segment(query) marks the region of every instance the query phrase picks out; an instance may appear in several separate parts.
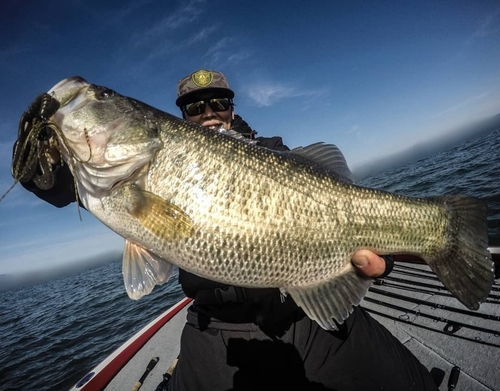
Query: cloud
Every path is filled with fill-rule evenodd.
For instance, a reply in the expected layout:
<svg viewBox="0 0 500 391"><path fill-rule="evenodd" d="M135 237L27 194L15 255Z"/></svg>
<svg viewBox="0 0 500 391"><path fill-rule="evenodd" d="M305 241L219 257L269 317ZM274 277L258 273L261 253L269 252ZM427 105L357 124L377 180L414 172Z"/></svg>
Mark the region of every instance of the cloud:
<svg viewBox="0 0 500 391"><path fill-rule="evenodd" d="M213 32L217 30L218 26L219 25L212 25L212 26L205 28L204 28L200 31L196 33L186 40L184 44L190 46L194 44L202 41L208 38Z"/></svg>
<svg viewBox="0 0 500 391"><path fill-rule="evenodd" d="M190 36L184 40L175 40L175 43L169 43L163 42L162 46L155 46L153 51L152 49L145 59L140 61L141 63L156 62L159 58L163 58L170 54L180 51L185 51L187 48L205 40L218 29L219 25L212 25L211 27L205 28L198 32Z"/></svg>
<svg viewBox="0 0 500 391"><path fill-rule="evenodd" d="M226 36L227 31L221 22L203 21L199 19L207 12L205 0L191 0L157 21L149 21L145 29L142 25L136 33L132 33L126 45L117 47L114 53L117 62L127 62L134 65L129 65L129 77L143 73L150 73L150 67L154 67L159 63L166 61L175 54L192 50L194 59L200 53L206 52L200 57L206 62L208 67L226 67L230 64L238 64L251 56L251 52L234 38ZM126 24L126 16L130 13L125 9L121 18ZM209 45L201 44L210 39ZM217 41L218 36L222 38Z"/></svg>
<svg viewBox="0 0 500 391"><path fill-rule="evenodd" d="M227 63L233 63L231 64L239 63L245 60L251 56L251 52L246 50L240 50L239 52L233 53L229 55L227 59Z"/></svg>
<svg viewBox="0 0 500 391"><path fill-rule="evenodd" d="M245 46L235 37L224 37L210 47L202 57L207 60L210 66L214 68L227 68L230 64L234 65L242 62L251 56L251 51L245 48Z"/></svg>
<svg viewBox="0 0 500 391"><path fill-rule="evenodd" d="M483 21L478 29L471 35L467 41L467 44L471 43L475 39L488 37L492 35L496 34L500 32L500 6L495 11L487 16Z"/></svg>
<svg viewBox="0 0 500 391"><path fill-rule="evenodd" d="M140 1L136 0L132 2L128 2L124 3L122 8L118 9L113 9L111 15L106 14L106 18L111 16L115 24L122 25L127 17L136 15L136 13L140 9L152 3L152 0L144 0ZM92 11L92 15L97 18L102 17L99 13L94 12L91 8L86 8Z"/></svg>
<svg viewBox="0 0 500 391"><path fill-rule="evenodd" d="M168 38L168 34L175 30L177 30L189 25L196 21L203 12L203 9L198 5L205 2L204 0L191 0L157 22L152 24L149 28L142 28L140 33L132 35L131 42L134 47L149 46L153 45L157 48L160 42L164 47Z"/></svg>
<svg viewBox="0 0 500 391"><path fill-rule="evenodd" d="M327 93L325 90L299 90L294 86L270 82L260 82L260 83L250 86L244 89L246 94L259 106L263 106L268 107L284 99L300 97L309 97L310 99L306 102L306 106L314 99Z"/></svg>
<svg viewBox="0 0 500 391"><path fill-rule="evenodd" d="M215 43L212 47L210 47L204 56L205 57L217 57L219 53L225 50L229 47L234 43L235 38L231 37L224 37L224 38Z"/></svg>
<svg viewBox="0 0 500 391"><path fill-rule="evenodd" d="M462 104L458 104L436 114L430 117L432 118L436 118L451 112L453 112L457 110L464 105Z"/></svg>
<svg viewBox="0 0 500 391"><path fill-rule="evenodd" d="M470 105L475 101L477 101L483 99L487 97L491 94L491 91L487 91L485 92L480 94L466 99L459 103L451 107L432 116L430 117L432 118L436 118L444 115L449 113L457 111L457 110Z"/></svg>
<svg viewBox="0 0 500 391"><path fill-rule="evenodd" d="M358 136L361 134L360 129L360 128L359 124L353 124L345 133L349 135L353 135Z"/></svg>
<svg viewBox="0 0 500 391"><path fill-rule="evenodd" d="M294 92L294 88L282 85L272 84L259 84L251 87L247 89L247 93L252 100L260 106L271 106L275 103L283 99L293 96Z"/></svg>
<svg viewBox="0 0 500 391"><path fill-rule="evenodd" d="M198 6L206 1L202 0L191 0L175 11L164 19L162 23L164 29L172 30L181 28L195 21L204 11Z"/></svg>

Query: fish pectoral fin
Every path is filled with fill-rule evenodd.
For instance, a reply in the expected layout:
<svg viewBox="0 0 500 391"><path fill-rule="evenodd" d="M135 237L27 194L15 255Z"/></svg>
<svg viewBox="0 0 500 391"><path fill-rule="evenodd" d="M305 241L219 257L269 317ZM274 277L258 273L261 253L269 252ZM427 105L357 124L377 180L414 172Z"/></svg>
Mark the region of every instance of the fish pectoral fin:
<svg viewBox="0 0 500 391"><path fill-rule="evenodd" d="M131 216L139 220L140 224L152 233L159 239L169 241L183 238L190 237L192 233L193 222L187 214L181 209L175 205L152 193L141 189L136 186L129 186L127 190L129 193L129 204L128 211Z"/></svg>
<svg viewBox="0 0 500 391"><path fill-rule="evenodd" d="M122 272L127 293L130 298L136 300L150 293L153 289L155 285L159 285L167 282L173 273L174 269L174 265L170 263L153 253L127 240L126 239L123 257Z"/></svg>
<svg viewBox="0 0 500 391"><path fill-rule="evenodd" d="M372 279L360 276L355 270L351 263L338 275L331 279L313 286L303 287L285 287L286 291L291 295L294 300L304 311L308 317L314 320L323 328L327 330L338 330L338 325L342 324L353 311L353 307L359 304L372 284Z"/></svg>

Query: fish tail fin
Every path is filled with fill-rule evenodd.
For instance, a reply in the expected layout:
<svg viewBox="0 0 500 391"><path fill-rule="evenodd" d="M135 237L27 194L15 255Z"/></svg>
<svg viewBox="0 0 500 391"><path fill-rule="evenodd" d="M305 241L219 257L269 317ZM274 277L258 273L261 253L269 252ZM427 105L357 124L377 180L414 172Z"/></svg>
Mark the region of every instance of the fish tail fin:
<svg viewBox="0 0 500 391"><path fill-rule="evenodd" d="M437 201L442 202L449 208L450 214L449 226L451 231L445 249L436 254L424 257L443 285L469 309L477 310L481 302L485 300L491 290L494 278L494 265L488 249L487 208L485 203L479 199L468 196L445 196L436 198Z"/></svg>
<svg viewBox="0 0 500 391"><path fill-rule="evenodd" d="M372 279L359 275L350 262L345 269L337 276L330 280L311 286L303 287L283 288L305 312L308 317L314 320L323 328L327 330L338 330L338 325L342 324L353 311L353 307L359 304L366 294L372 283Z"/></svg>

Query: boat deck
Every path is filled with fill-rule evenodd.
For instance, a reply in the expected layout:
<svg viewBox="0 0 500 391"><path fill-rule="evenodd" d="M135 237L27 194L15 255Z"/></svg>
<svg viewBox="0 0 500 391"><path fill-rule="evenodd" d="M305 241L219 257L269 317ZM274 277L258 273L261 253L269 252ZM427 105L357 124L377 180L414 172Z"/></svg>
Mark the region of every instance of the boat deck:
<svg viewBox="0 0 500 391"><path fill-rule="evenodd" d="M500 390L500 288L496 281L486 303L482 304L479 311L469 311L445 289L427 265L403 263L396 262L393 272L387 277L377 282L372 288L361 304L374 317L386 327L429 369L439 384L441 390L447 390L449 377L453 367L458 366L461 370L456 390Z"/></svg>
<svg viewBox="0 0 500 391"><path fill-rule="evenodd" d="M387 277L375 283L361 304L367 311L387 328L430 370L441 390L448 390L448 381L452 368L456 366L460 368L460 374L455 391L475 391L500 390L500 288L497 280L486 302L482 304L479 311L469 311L445 289L426 265L403 262L396 262L393 272ZM137 390L134 386L143 375L152 358L159 357L159 361L145 378L140 389L146 391L154 391L163 378L164 374L179 353L180 337L191 299L184 299L175 306L152 322L91 372L93 378L82 388L72 388L80 391L103 389L110 391ZM108 381L119 371L112 381Z"/></svg>
<svg viewBox="0 0 500 391"><path fill-rule="evenodd" d="M141 377L152 358L156 357L160 358L154 368L145 379L140 389L153 391L163 379L163 375L167 370L173 361L177 358L180 348L180 338L183 327L186 322L187 310L191 302L187 299L184 299L185 306L182 307L179 312L160 328L154 335L133 357L123 368L117 376L109 383L105 389L107 391L115 391L132 390L132 388Z"/></svg>

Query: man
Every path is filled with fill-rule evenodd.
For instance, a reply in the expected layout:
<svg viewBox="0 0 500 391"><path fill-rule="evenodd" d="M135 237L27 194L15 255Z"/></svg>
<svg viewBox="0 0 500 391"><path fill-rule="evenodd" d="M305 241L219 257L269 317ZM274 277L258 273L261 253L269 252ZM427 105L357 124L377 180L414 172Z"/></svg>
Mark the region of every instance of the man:
<svg viewBox="0 0 500 391"><path fill-rule="evenodd" d="M177 366L173 374L169 390L175 391L194 390L290 389L373 390L430 390L437 389L429 373L407 349L362 309L356 308L337 333L326 331L305 316L289 296L283 303L278 289L252 289L233 287L207 280L180 269L179 280L186 295L194 298L181 339L181 349ZM234 94L223 74L213 71L199 70L179 81L176 105L180 108L184 119L216 130L233 130L256 141L260 146L280 151L289 151L280 137L255 137L255 133L241 117L235 115L233 102ZM386 261L370 251L362 250L354 255L353 262L361 272L370 277L380 276L386 272ZM393 266L390 261L387 274Z"/></svg>

